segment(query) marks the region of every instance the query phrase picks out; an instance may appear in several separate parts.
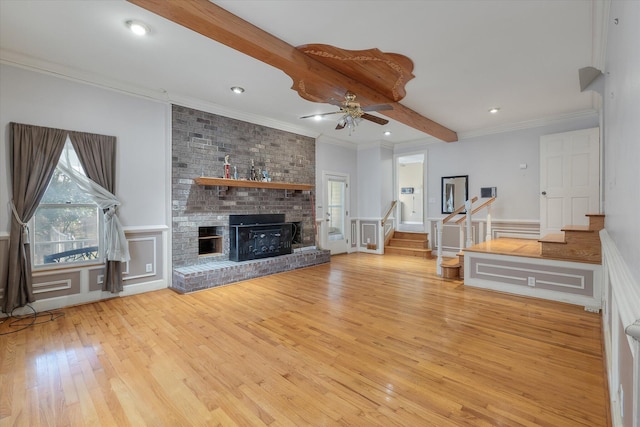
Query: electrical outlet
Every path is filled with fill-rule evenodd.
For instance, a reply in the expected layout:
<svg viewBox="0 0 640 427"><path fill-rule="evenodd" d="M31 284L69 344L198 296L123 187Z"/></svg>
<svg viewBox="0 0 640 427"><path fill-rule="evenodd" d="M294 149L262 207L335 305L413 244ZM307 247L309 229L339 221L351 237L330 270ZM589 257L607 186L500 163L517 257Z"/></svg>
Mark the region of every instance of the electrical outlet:
<svg viewBox="0 0 640 427"><path fill-rule="evenodd" d="M527 284L527 285L531 287L535 287L535 277L528 277Z"/></svg>
<svg viewBox="0 0 640 427"><path fill-rule="evenodd" d="M98 275L97 278L97 284L103 284L104 280L104 275Z"/></svg>
<svg viewBox="0 0 640 427"><path fill-rule="evenodd" d="M149 273L153 271L153 264L149 263L147 264L146 265L146 272Z"/></svg>

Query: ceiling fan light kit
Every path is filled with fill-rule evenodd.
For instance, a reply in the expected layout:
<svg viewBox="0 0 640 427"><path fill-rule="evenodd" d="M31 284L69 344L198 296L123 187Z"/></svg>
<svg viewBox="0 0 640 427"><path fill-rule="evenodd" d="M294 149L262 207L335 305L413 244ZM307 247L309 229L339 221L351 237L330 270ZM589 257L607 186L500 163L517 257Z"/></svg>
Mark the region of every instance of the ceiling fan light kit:
<svg viewBox="0 0 640 427"><path fill-rule="evenodd" d="M310 115L301 117L303 119L313 117L316 121L327 115L338 114L343 114L338 123L335 129L338 130L344 129L345 127L349 129L349 135L353 131L359 122L363 119L382 125L386 125L388 120L366 113L369 111L381 111L394 109L391 105L387 104L376 105L365 107L361 107L359 102L356 101L356 95L348 90L345 94L345 99L341 103L333 99L331 103L340 107L338 111L327 113Z"/></svg>

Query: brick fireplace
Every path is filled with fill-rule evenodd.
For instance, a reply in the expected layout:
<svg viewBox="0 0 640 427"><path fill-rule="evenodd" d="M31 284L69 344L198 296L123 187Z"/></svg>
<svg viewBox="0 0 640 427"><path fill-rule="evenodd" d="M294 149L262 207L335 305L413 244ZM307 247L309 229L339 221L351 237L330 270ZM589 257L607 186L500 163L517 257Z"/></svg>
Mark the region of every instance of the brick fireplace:
<svg viewBox="0 0 640 427"><path fill-rule="evenodd" d="M229 261L230 245L229 215L284 214L284 222L296 224L297 235L293 240L292 251L315 245L313 198L316 190L300 191L286 191L281 189L200 185L194 182L195 177L206 176L219 178L224 176L225 155L229 158L231 177L236 170L239 179L248 179L253 161L254 170L267 171L272 181L307 184L315 184L315 139L180 106L174 105L172 109L172 260L174 268ZM207 250L202 254L202 247Z"/></svg>

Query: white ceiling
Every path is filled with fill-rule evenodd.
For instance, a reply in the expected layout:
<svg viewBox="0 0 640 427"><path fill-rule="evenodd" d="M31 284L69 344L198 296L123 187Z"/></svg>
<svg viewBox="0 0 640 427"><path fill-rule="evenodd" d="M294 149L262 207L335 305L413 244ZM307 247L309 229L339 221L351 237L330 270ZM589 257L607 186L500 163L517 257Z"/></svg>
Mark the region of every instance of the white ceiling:
<svg viewBox="0 0 640 427"><path fill-rule="evenodd" d="M405 55L413 60L415 78L406 85L407 95L400 103L457 132L462 137L536 125L548 121L594 112L591 93L579 93L578 68L593 66L601 69L602 0L296 0L226 0L213 2L292 45L322 43L353 50L373 48ZM62 1L0 0L0 60L126 91L315 137L323 135L335 140L361 144L377 141L401 142L434 141L429 136L392 120L386 127L363 121L350 136L348 130L334 131L339 114L319 122L299 116L335 111L335 106L304 101L291 88L292 80L284 73L122 0L97 1L81 0ZM145 21L153 31L143 39L130 33L123 22L133 19ZM236 84L247 90L240 97L229 90ZM494 105L502 108L497 115L487 113ZM388 138L381 133L387 129L393 132Z"/></svg>

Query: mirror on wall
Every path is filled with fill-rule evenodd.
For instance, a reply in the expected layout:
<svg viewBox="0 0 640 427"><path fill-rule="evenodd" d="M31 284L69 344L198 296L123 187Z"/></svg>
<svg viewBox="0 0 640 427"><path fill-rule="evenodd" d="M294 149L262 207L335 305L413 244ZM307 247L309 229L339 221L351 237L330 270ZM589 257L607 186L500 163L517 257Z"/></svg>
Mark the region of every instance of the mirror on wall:
<svg viewBox="0 0 640 427"><path fill-rule="evenodd" d="M468 175L462 175L458 176L454 176L442 177L441 191L442 197L442 214L450 214L457 208L464 204L468 197ZM466 213L464 209L461 213Z"/></svg>

